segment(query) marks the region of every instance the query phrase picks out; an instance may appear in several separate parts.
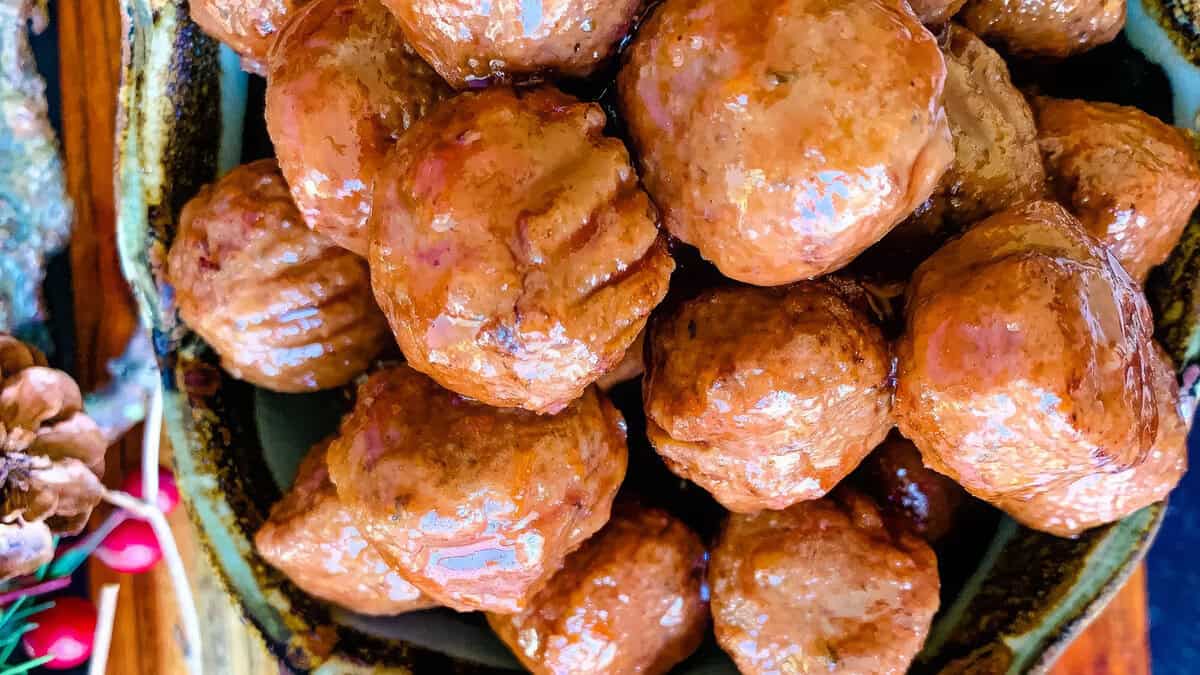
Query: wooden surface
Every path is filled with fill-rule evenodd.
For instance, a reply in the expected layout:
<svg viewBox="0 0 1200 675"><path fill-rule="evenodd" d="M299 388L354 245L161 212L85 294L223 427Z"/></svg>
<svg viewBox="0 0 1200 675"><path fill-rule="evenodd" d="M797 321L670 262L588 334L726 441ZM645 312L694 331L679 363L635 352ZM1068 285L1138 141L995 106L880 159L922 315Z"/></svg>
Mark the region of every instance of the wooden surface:
<svg viewBox="0 0 1200 675"><path fill-rule="evenodd" d="M134 306L120 273L115 237L115 216L112 178L115 107L120 55L120 17L116 0L59 0L57 17L60 40L63 135L70 191L78 212L71 247L80 384L88 391L106 378L105 364L121 352L136 322ZM108 672L112 675L165 675L185 672L176 647L177 620L168 578L161 567L139 576L117 575L97 562L89 567L92 589L113 581L121 583L116 625ZM277 667L222 592L190 532L190 523L181 508L170 518L195 591L204 634L207 672L233 675L278 673ZM1145 675L1149 670L1144 574L1140 569L1113 604L1066 653L1052 672L1056 675ZM124 473L138 467L140 447L137 430L109 452L106 482L118 485Z"/></svg>

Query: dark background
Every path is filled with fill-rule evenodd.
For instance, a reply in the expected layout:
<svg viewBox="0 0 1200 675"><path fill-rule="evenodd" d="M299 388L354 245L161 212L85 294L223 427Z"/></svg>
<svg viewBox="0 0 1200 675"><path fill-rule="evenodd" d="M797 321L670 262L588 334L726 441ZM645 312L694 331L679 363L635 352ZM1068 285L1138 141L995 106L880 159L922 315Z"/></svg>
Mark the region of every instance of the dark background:
<svg viewBox="0 0 1200 675"><path fill-rule="evenodd" d="M1196 468L1186 476L1171 498L1167 518L1148 558L1151 641L1153 671L1159 675L1192 675L1200 661L1200 642L1195 631L1200 624L1200 599L1194 595L1200 587L1200 468ZM73 364L73 332L69 272L65 254L50 263L47 298L53 317L52 333L59 348L57 364L71 372ZM39 68L47 80L47 96L51 119L56 129L60 129L61 109L58 87L58 37L53 22L47 32L32 39ZM1189 439L1189 454L1193 462L1197 461L1200 436L1193 431ZM1156 114L1163 114L1171 108L1160 103L1140 106ZM1090 70L1099 63L1079 63L1081 69ZM1130 80L1108 70L1108 76L1118 75L1113 81ZM50 16L54 18L55 0L51 0ZM86 586L77 581L76 586L86 594ZM1097 60L1103 60L1104 54L1097 54ZM86 2L115 0L77 0Z"/></svg>

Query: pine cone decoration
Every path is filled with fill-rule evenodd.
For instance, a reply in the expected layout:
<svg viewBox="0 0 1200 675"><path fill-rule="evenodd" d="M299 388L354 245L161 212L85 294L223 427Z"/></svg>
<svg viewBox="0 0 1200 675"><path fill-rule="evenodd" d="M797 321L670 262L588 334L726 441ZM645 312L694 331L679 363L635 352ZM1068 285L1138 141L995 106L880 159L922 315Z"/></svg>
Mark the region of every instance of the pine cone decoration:
<svg viewBox="0 0 1200 675"><path fill-rule="evenodd" d="M106 442L98 426L82 411L82 395L75 381L64 372L47 367L43 354L10 336L0 334L0 581L31 573L53 556L52 535L76 534L83 528L104 491L101 482Z"/></svg>

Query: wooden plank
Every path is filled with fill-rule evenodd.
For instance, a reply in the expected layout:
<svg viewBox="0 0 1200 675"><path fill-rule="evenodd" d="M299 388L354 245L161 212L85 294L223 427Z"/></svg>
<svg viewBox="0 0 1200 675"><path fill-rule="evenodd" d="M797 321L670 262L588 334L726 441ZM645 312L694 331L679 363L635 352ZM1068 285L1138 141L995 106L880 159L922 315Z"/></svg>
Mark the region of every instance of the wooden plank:
<svg viewBox="0 0 1200 675"><path fill-rule="evenodd" d="M1145 566L1141 565L1107 608L1067 650L1052 670L1052 675L1149 675L1150 667Z"/></svg>
<svg viewBox="0 0 1200 675"><path fill-rule="evenodd" d="M63 110L63 137L69 189L76 206L76 220L71 249L80 383L89 391L105 378L105 364L121 352L136 323L134 305L119 271L115 232L115 213L112 177L116 98L120 60L120 16L117 0L59 0L57 18L61 49L60 61ZM96 562L89 567L92 589L115 580L121 586L108 673L122 675L184 673L177 646L177 617L166 571L159 568L138 576L118 575ZM181 509L171 516L172 526L192 580L204 633L206 666L209 672L248 675L275 673L279 670L220 587L194 539L186 516ZM1148 675L1149 667L1144 572L1140 569L1110 607L1066 653L1052 672L1056 675ZM126 441L110 450L107 482L118 484L126 471L137 468L140 446L136 429Z"/></svg>

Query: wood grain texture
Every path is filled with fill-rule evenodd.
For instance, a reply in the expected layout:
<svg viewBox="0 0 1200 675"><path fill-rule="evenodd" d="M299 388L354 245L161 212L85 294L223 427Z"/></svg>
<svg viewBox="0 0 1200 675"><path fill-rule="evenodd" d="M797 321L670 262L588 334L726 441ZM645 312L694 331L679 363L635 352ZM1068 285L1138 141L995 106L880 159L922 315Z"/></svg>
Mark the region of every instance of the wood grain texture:
<svg viewBox="0 0 1200 675"><path fill-rule="evenodd" d="M137 321L134 306L119 269L116 243L113 174L116 104L120 59L121 20L117 0L59 0L57 15L61 49L60 58L63 111L63 138L69 186L77 214L71 246L79 382L88 391L104 380L106 362L121 353ZM92 589L116 580L120 585L116 624L108 671L109 675L158 675L184 672L177 646L177 615L167 573L160 567L139 576L118 575L94 561L89 568ZM172 526L193 584L204 633L204 651L207 672L235 675L266 675L280 671L251 628L244 623L214 576L207 559L193 538L190 522L181 508L171 515ZM1149 666L1144 571L1140 569L1108 608L1064 655L1052 671L1053 675L1149 675ZM140 453L139 431L135 429L125 441L109 451L107 483L114 484L138 465Z"/></svg>
<svg viewBox="0 0 1200 675"><path fill-rule="evenodd" d="M77 210L71 249L77 352L77 377L85 390L93 389L107 378L106 363L122 352L137 323L135 306L119 267L116 238L113 176L116 105L121 56L121 16L117 0L58 0L56 18L60 39L60 80L62 99L62 134L69 190ZM179 632L176 606L168 575L161 566L141 575L121 575L92 560L89 566L89 581L94 593L104 583L116 582L120 585L114 634L107 671L111 675L181 675L186 672L177 645ZM280 672L278 666L219 585L202 550L195 541L187 515L181 507L169 518L195 593L202 626L206 672L235 675L266 675ZM109 451L106 483L115 485L140 464L140 426Z"/></svg>
<svg viewBox="0 0 1200 675"><path fill-rule="evenodd" d="M1051 671L1051 675L1149 675L1150 669L1145 565L1140 565L1108 607L1066 651Z"/></svg>

